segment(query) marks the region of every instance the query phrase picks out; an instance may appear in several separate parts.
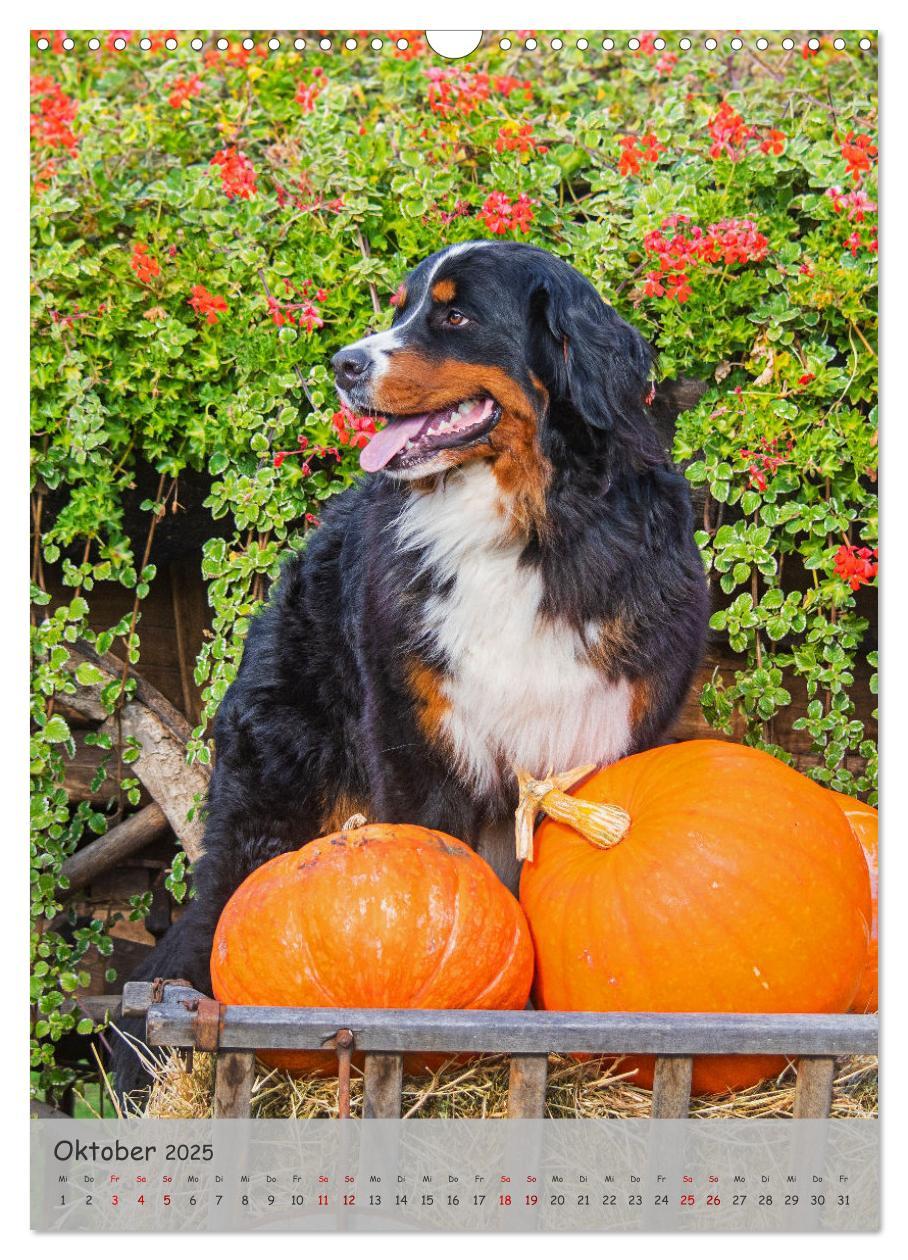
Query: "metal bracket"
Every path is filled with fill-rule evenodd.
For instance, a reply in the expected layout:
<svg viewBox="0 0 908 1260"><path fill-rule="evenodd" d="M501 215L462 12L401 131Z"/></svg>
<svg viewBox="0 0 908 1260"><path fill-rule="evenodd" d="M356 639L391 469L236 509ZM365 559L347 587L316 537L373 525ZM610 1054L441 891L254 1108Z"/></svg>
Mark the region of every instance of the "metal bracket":
<svg viewBox="0 0 908 1260"><path fill-rule="evenodd" d="M151 999L152 1003L157 1004L164 1000L166 986L171 985L188 988L194 988L191 982L182 978L172 978L157 977L152 981L151 992Z"/></svg>
<svg viewBox="0 0 908 1260"><path fill-rule="evenodd" d="M194 1048L202 1052L213 1053L218 1049L220 1036L221 1005L216 999L201 996L185 999L182 1003L185 1009L196 1014L193 1028Z"/></svg>
<svg viewBox="0 0 908 1260"><path fill-rule="evenodd" d="M338 1118L343 1119L350 1118L350 1084L352 1055L355 1043L354 1033L348 1028L342 1028L337 1031L335 1035L324 1043L326 1048L335 1050L338 1063Z"/></svg>

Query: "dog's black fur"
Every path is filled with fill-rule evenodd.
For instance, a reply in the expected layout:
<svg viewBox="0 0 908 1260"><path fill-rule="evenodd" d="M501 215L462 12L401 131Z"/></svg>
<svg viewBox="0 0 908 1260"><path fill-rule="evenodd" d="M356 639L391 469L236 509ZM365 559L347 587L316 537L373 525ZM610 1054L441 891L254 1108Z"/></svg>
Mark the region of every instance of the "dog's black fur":
<svg viewBox="0 0 908 1260"><path fill-rule="evenodd" d="M430 407L438 406L438 380L455 380L459 372L514 384L513 400L498 398L506 418L486 438L448 453L452 467L480 458L502 473L502 496L519 496L500 433L523 435L537 465L522 461L520 476L539 485L527 511L516 513L523 566L539 571L544 595L539 614L584 634L592 623L618 627L600 664L604 681L627 679L637 695L629 753L651 747L665 733L684 697L701 653L707 614L705 574L694 540L687 484L665 456L648 413L651 361L649 347L572 267L543 251L510 243L483 243L481 247L433 256L414 270L394 322L401 339L387 350L383 380L345 373L344 352L335 359L342 396L359 410L390 412L398 395L415 411L424 386ZM360 810L373 821L409 821L473 841L484 826L505 821L516 802L509 775L480 790L453 769L443 739L435 739L412 683L414 654L441 681L458 663L440 658L410 634L428 596L444 596L446 583L416 551L395 547L394 528L411 495L427 493L427 484L379 472L332 500L304 552L290 557L270 602L250 627L241 667L219 710L215 728L216 763L209 796L205 854L194 871L195 899L137 975L186 977L201 991L210 991L209 957L216 920L232 891L260 863L340 826L340 814ZM127 1090L145 1081L130 1050L115 1055L118 1086ZM395 380L395 362L407 360L406 379ZM467 320L454 326L447 313L455 307ZM442 302L429 290L455 296Z"/></svg>

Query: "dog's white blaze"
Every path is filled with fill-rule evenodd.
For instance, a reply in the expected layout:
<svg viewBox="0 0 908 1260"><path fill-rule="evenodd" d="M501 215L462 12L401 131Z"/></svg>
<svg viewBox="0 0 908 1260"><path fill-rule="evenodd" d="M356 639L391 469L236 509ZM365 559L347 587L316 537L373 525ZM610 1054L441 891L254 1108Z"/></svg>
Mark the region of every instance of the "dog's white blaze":
<svg viewBox="0 0 908 1260"><path fill-rule="evenodd" d="M414 495L396 525L401 546L427 548L427 564L454 583L450 593L427 600L421 630L424 639L442 649L451 669L444 690L450 705L444 726L460 771L480 790L486 790L515 764L539 775L551 767L561 771L586 762L611 762L629 749L631 689L626 680L610 685L591 662L583 640L571 627L538 617L544 588L534 568L517 566L522 546L509 542L497 484L487 465L476 462L452 474L429 493Z"/></svg>
<svg viewBox="0 0 908 1260"><path fill-rule="evenodd" d="M429 293L435 276L440 267L452 257L487 244L485 241L461 243L450 247L436 261L426 280L424 287L410 314L399 324L387 330L364 337L352 344L349 348L368 351L372 358L372 382L378 381L387 369L389 362L388 352L401 347L400 334L424 308L426 297Z"/></svg>

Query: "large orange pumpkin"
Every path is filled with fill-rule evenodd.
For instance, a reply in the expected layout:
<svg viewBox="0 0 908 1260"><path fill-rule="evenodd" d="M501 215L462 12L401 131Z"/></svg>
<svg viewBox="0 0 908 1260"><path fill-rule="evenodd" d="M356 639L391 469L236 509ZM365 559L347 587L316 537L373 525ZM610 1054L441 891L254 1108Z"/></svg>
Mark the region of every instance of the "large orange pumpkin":
<svg viewBox="0 0 908 1260"><path fill-rule="evenodd" d="M871 918L870 941L867 959L858 991L852 1003L851 1010L858 1013L876 1013L878 1009L878 811L872 806L845 794L829 791L840 806L863 850L869 871L871 894Z"/></svg>
<svg viewBox="0 0 908 1260"><path fill-rule="evenodd" d="M697 740L639 753L594 774L570 794L584 801L607 802L626 811L630 826L613 847L596 847L570 826L547 818L535 835L535 860L524 862L519 893L533 934L536 955L535 1004L551 1010L721 1012L846 1012L857 993L867 954L871 908L867 864L849 825L828 792L764 752L731 743ZM781 1070L786 1060L767 1056L700 1057L694 1064L693 1091L703 1093L745 1087ZM631 1060L638 1083L651 1087L654 1060L642 1057Z"/></svg>
<svg viewBox="0 0 908 1260"><path fill-rule="evenodd" d="M529 995L533 969L533 947L522 909L485 861L458 839L416 826L375 824L323 837L297 851L278 856L254 871L228 901L216 929L211 960L213 993L221 1003L248 1005L397 1008L524 1008ZM259 1056L269 1065L309 1072L334 1070L336 1059L328 1052L271 1052ZM407 1071L419 1071L438 1059L407 1055Z"/></svg>

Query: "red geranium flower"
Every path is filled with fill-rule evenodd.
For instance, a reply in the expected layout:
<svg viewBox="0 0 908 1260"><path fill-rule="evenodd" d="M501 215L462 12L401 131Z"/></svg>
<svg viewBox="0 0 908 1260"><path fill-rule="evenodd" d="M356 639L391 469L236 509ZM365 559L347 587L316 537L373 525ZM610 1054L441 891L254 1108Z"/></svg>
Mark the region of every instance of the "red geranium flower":
<svg viewBox="0 0 908 1260"><path fill-rule="evenodd" d="M834 568L836 576L847 582L853 591L873 580L878 574L878 550L865 547L858 548L852 544L846 543L839 547L834 559Z"/></svg>
<svg viewBox="0 0 908 1260"><path fill-rule="evenodd" d="M216 152L209 164L220 168L222 189L228 198L250 199L256 195L256 174L251 161L233 145Z"/></svg>
<svg viewBox="0 0 908 1260"><path fill-rule="evenodd" d="M136 242L133 247L133 251L130 260L130 266L140 282L147 285L154 278L160 275L161 269L157 260L149 254L147 245L141 242Z"/></svg>
<svg viewBox="0 0 908 1260"><path fill-rule="evenodd" d="M860 183L864 175L871 170L871 159L877 155L878 150L871 137L867 134L850 131L841 145L841 151L846 163L846 167L855 184Z"/></svg>
<svg viewBox="0 0 908 1260"><path fill-rule="evenodd" d="M202 82L199 75L193 74L187 78L177 77L168 86L168 103L175 109L179 108L191 98L200 95Z"/></svg>
<svg viewBox="0 0 908 1260"><path fill-rule="evenodd" d="M487 228L495 235L503 235L509 231L527 232L534 217L531 199L524 194L520 194L514 202L504 192L493 192L486 199L479 212Z"/></svg>
<svg viewBox="0 0 908 1260"><path fill-rule="evenodd" d="M211 294L202 284L193 286L188 302L200 317L204 317L209 324L218 324L218 312L224 313L229 309L226 300L222 297Z"/></svg>
<svg viewBox="0 0 908 1260"><path fill-rule="evenodd" d="M37 111L30 114L30 134L37 147L50 148L63 148L74 154L79 143L71 127L78 109L78 103L64 93L61 87L51 77L43 77L32 81L30 94L38 100Z"/></svg>

